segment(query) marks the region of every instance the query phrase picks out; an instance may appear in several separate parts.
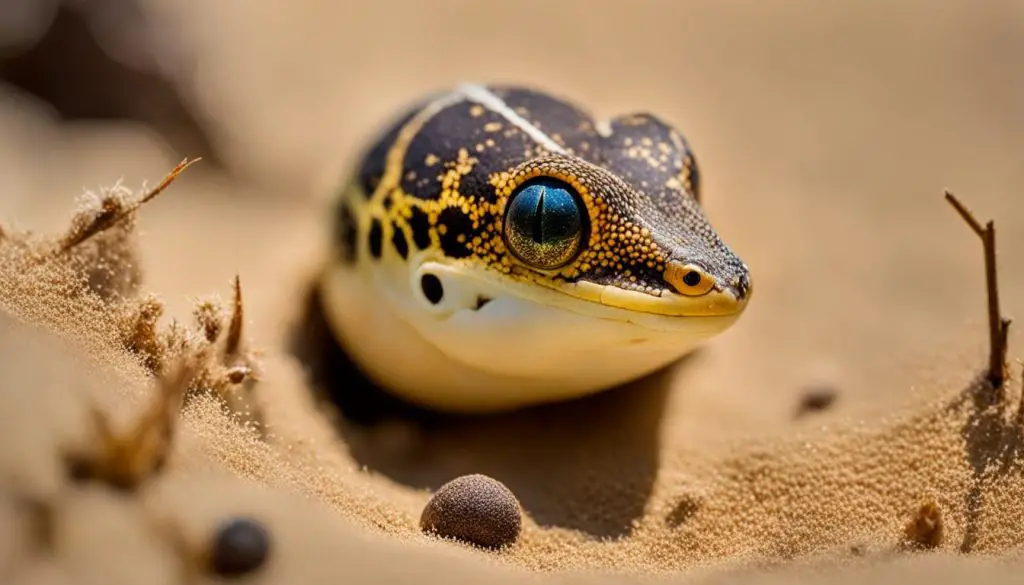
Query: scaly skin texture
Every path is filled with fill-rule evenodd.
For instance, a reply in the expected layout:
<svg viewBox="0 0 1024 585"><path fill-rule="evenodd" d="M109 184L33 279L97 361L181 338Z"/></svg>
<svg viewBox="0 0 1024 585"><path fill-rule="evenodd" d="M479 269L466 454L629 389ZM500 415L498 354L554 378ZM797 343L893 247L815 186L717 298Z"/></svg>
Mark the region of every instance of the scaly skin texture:
<svg viewBox="0 0 1024 585"><path fill-rule="evenodd" d="M336 203L333 274L358 274L357 280L334 278L334 311L368 309L367 304L393 306L389 316L377 318L398 333L407 323L432 348L459 362L471 336L493 344L484 330L501 315L521 314L523 323L551 308L600 320L641 323L641 314L661 322L644 321L646 330L677 330L681 348L727 328L746 307L752 286L747 267L718 236L699 206L700 177L696 160L684 136L653 115L638 112L601 122L564 100L522 87L463 85L453 92L430 97L402 116L367 151ZM479 364L500 379L502 389L514 378L542 395L557 376L548 365L526 374L512 370L512 365ZM334 319L335 330L351 345L369 337L353 319ZM510 298L498 314L450 319L458 311L478 311L495 296ZM515 330L518 339L554 335L535 323ZM517 349L530 364L550 358ZM623 331L595 328L593 335L627 336ZM657 337L662 355L670 353L672 339ZM356 281L364 290L359 298L346 294ZM573 356L573 367L586 368L585 359L602 359ZM583 386L599 390L600 379L588 380ZM628 367L607 375L621 381ZM480 293L478 302L466 304L463 297ZM339 308L344 302L361 304L361 309ZM638 334L633 344L658 336ZM386 352L363 359L380 362ZM545 317L562 323L562 312ZM580 322L568 318L563 322L577 328ZM430 403L426 390L417 398ZM489 361L485 354L468 361Z"/></svg>
<svg viewBox="0 0 1024 585"><path fill-rule="evenodd" d="M522 118L549 137L563 152L553 152L494 110L473 101L460 101L435 111L419 109L397 121L371 149L360 166L358 183L369 204L363 208L373 216L367 233L360 238L351 206L344 201L339 204L338 242L344 257L354 261L357 246L364 243L377 259L389 245L404 259L411 249L439 248L446 257L482 264L495 271L533 279L535 272L515 261L502 238L503 213L513 189L527 179L541 175L561 178L576 188L587 206L590 238L584 251L571 263L544 277L552 285L582 281L660 296L677 292L666 278L666 262L672 258L686 264L697 263L715 277L717 287L733 289L738 297L745 297L750 284L747 268L717 234L699 207L699 173L695 158L682 135L651 114L632 114L609 121L607 137L599 134L590 115L567 103L525 88L491 87L491 92Z"/></svg>

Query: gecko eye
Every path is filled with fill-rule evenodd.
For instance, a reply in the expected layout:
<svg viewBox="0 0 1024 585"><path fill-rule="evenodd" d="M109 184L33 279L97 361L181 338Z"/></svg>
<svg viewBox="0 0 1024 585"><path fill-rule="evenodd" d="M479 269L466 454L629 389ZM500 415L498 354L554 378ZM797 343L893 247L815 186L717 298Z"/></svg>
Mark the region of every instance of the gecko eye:
<svg viewBox="0 0 1024 585"><path fill-rule="evenodd" d="M554 270L571 262L583 248L585 225L583 204L573 188L565 182L547 177L526 181L512 193L506 208L503 233L506 245L518 259L536 269L543 270Z"/></svg>
<svg viewBox="0 0 1024 585"><path fill-rule="evenodd" d="M683 265L671 262L666 268L664 277L679 293L688 296L700 296L706 294L714 287L715 279L702 268L693 264L687 264Z"/></svg>

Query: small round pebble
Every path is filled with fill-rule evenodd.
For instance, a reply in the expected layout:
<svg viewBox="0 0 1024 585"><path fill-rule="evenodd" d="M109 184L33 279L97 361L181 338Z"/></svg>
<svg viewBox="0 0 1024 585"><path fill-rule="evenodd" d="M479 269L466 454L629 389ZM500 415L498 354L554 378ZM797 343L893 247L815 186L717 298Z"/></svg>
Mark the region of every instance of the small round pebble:
<svg viewBox="0 0 1024 585"><path fill-rule="evenodd" d="M474 474L459 477L441 486L425 506L420 521L421 530L443 537L455 539L486 548L499 548L514 543L520 534L522 521L520 504L512 492L498 480L479 474Z"/></svg>
<svg viewBox="0 0 1024 585"><path fill-rule="evenodd" d="M248 518L234 518L224 522L218 528L212 546L210 561L213 572L222 576L238 576L256 570L266 562L270 551L270 537L266 528L258 521Z"/></svg>

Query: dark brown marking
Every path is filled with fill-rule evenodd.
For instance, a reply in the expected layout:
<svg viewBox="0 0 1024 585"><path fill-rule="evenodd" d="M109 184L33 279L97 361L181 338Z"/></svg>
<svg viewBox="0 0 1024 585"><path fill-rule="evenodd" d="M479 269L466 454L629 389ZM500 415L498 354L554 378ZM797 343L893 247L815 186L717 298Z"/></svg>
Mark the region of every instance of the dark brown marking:
<svg viewBox="0 0 1024 585"><path fill-rule="evenodd" d="M380 139L371 146L362 159L358 174L358 181L365 197L370 198L378 186L385 171L387 155L402 129L420 109L420 104L408 110L387 127Z"/></svg>
<svg viewBox="0 0 1024 585"><path fill-rule="evenodd" d="M464 258L471 255L470 241L474 235L473 225L470 219L458 208L450 207L441 211L438 218L439 225L445 226L444 233L440 234L440 242L445 255L454 258Z"/></svg>
<svg viewBox="0 0 1024 585"><path fill-rule="evenodd" d="M356 261L356 251L358 239L358 230L357 223L353 214L349 202L342 200L337 203L337 212L335 220L335 228L336 238L339 248L340 256L343 262L350 264Z"/></svg>
<svg viewBox="0 0 1024 585"><path fill-rule="evenodd" d="M397 225L393 223L392 226L392 236L391 241L397 253L404 259L408 258L409 248L404 231Z"/></svg>
<svg viewBox="0 0 1024 585"><path fill-rule="evenodd" d="M370 253L373 258L377 259L381 258L383 250L383 231L381 223L378 218L373 218L371 221L368 240Z"/></svg>
<svg viewBox="0 0 1024 585"><path fill-rule="evenodd" d="M427 214L416 206L411 209L411 216L409 220L409 225L412 232L413 243L421 250L426 249L430 244L431 240L430 233L431 228Z"/></svg>

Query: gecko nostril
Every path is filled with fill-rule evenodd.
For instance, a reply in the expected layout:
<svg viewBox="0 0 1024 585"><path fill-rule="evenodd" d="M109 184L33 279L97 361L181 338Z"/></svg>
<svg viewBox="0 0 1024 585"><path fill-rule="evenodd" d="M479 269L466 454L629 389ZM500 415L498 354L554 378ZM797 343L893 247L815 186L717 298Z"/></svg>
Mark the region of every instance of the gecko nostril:
<svg viewBox="0 0 1024 585"><path fill-rule="evenodd" d="M745 273L736 278L735 289L738 301L748 297L752 287L752 283L749 274Z"/></svg>

